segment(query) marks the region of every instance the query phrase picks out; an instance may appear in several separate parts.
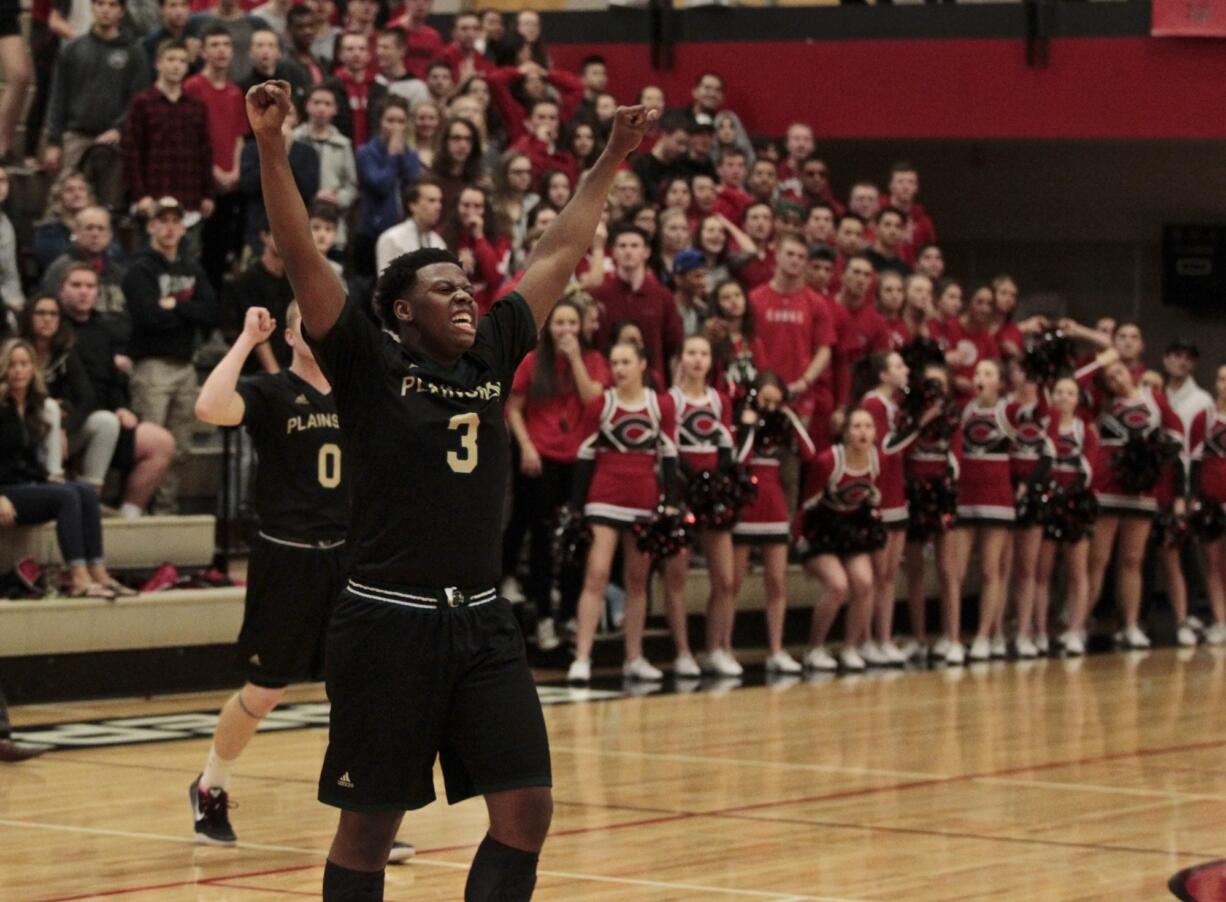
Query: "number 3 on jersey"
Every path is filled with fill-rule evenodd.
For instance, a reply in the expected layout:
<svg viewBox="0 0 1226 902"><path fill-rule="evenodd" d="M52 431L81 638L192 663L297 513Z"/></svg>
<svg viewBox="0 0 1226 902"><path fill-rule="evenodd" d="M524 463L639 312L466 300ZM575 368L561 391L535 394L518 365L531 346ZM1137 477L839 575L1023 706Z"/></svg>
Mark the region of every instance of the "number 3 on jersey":
<svg viewBox="0 0 1226 902"><path fill-rule="evenodd" d="M447 452L447 463L454 472L462 474L471 474L475 469L478 462L478 449L477 442L479 422L479 416L475 411L454 416L449 421L449 430L463 430L460 437L460 452L453 451Z"/></svg>
<svg viewBox="0 0 1226 902"><path fill-rule="evenodd" d="M323 488L333 489L340 485L342 473L341 466L341 449L336 443L326 443L320 447L317 466L318 480Z"/></svg>

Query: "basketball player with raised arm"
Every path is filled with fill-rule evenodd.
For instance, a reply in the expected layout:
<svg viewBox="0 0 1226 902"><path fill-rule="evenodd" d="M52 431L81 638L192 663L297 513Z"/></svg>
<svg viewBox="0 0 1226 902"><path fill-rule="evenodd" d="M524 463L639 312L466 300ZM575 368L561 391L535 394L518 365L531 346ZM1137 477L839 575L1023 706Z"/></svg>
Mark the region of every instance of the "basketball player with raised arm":
<svg viewBox="0 0 1226 902"><path fill-rule="evenodd" d="M335 391L352 497L349 579L332 616L325 658L331 717L329 744L319 782L319 799L342 810L325 869L323 895L328 902L383 899L384 864L403 813L434 801L432 765L440 757L449 803L481 794L491 823L470 867L465 902L530 900L535 885L537 862L552 816L550 757L543 715L525 656L522 636L506 600L499 597L502 504L508 475L509 446L503 408L517 366L536 341L536 333L590 245L618 166L636 146L656 114L641 107L619 108L607 147L558 218L538 241L518 290L497 301L480 321L472 287L454 254L425 248L394 259L377 280L374 303L383 328L346 294L327 260L316 250L286 154L280 128L290 102L288 84L277 80L253 88L247 95L248 113L259 149L263 193L272 230L303 315L303 333Z"/></svg>
<svg viewBox="0 0 1226 902"><path fill-rule="evenodd" d="M204 770L188 789L197 840L212 845L231 845L238 841L229 820L228 784L232 768L265 717L278 705L289 683L322 679L326 633L333 606L343 586L345 538L349 523L348 490L342 465L338 416L331 389L301 334L301 318L296 304L289 305L284 334L293 356L290 368L275 374L263 373L239 380L244 364L255 348L270 338L278 325L265 308L249 308L240 337L206 379L195 407L199 419L220 426L244 425L252 438L258 461L254 497L260 530L251 548L244 617L236 648L247 682L223 706ZM413 856L412 845L396 842L388 860L398 862Z"/></svg>

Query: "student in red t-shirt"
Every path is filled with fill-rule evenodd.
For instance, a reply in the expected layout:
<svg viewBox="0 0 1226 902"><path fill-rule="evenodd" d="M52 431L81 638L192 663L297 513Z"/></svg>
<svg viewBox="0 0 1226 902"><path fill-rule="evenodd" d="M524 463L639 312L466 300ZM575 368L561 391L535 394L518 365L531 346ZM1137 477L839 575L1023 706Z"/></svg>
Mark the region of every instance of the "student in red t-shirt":
<svg viewBox="0 0 1226 902"><path fill-rule="evenodd" d="M406 67L411 74L420 79L425 80L429 65L440 56L444 48L444 43L438 31L424 23L431 10L433 0L405 0L403 14L387 22L387 27L398 28L404 32L406 45L405 62Z"/></svg>
<svg viewBox="0 0 1226 902"><path fill-rule="evenodd" d="M748 207L744 215L744 232L756 245L757 253L746 260L737 271L737 279L746 289L751 291L771 280L774 276L777 264L775 251L772 245L772 238L775 228L775 219L773 210L768 204L753 202Z"/></svg>
<svg viewBox="0 0 1226 902"><path fill-rule="evenodd" d="M1019 291L1016 283L1009 275L999 275L991 281L996 322L994 336L1003 359L1012 360L1019 360L1024 353L1025 345L1021 324L1014 322L1014 316L1017 307Z"/></svg>
<svg viewBox="0 0 1226 902"><path fill-rule="evenodd" d="M505 413L519 452L514 479L514 508L521 513L530 538L529 569L524 587L528 600L537 606L537 646L545 652L559 645L550 604L550 591L554 580L550 529L556 510L570 500L579 444L584 437L578 432L585 405L612 383L603 355L581 345L580 334L583 311L575 301L564 298L553 308L542 330L537 348L527 354L516 371ZM561 617L569 619L574 613L582 583L582 565L566 568L560 575ZM504 554L505 566L513 567L518 554L518 537L512 554Z"/></svg>
<svg viewBox="0 0 1226 902"><path fill-rule="evenodd" d="M990 286L982 285L973 290L966 312L958 319L946 322L944 334L947 345L946 358L953 377L955 396L962 400L968 400L973 393L972 381L977 363L982 360L1000 360L1001 356L993 331L995 312L994 294Z"/></svg>
<svg viewBox="0 0 1226 902"><path fill-rule="evenodd" d="M500 232L485 189L477 185L468 185L462 189L454 209L449 216L443 232L447 244L456 254L473 286L473 295L481 315L486 315L499 295L495 294L509 274L510 252L510 239Z"/></svg>
<svg viewBox="0 0 1226 902"><path fill-rule="evenodd" d="M873 271L870 261L862 255L855 255L847 259L836 301L846 314L842 333L837 335L835 384L835 407L846 407L850 401L850 375L857 362L871 354L887 350L890 343L888 324L872 303L869 292L873 277ZM837 423L834 431L841 432L842 424Z"/></svg>
<svg viewBox="0 0 1226 902"><path fill-rule="evenodd" d="M887 325L890 350L901 350L910 340L909 330L903 316L905 301L905 284L901 274L888 269L879 275L877 286L877 308Z"/></svg>
<svg viewBox="0 0 1226 902"><path fill-rule="evenodd" d="M916 250L923 245L937 242L935 227L922 205L915 200L919 190L919 177L916 168L908 162L900 161L892 165L889 186L888 205L897 209L907 217L900 249L905 256L913 260Z"/></svg>

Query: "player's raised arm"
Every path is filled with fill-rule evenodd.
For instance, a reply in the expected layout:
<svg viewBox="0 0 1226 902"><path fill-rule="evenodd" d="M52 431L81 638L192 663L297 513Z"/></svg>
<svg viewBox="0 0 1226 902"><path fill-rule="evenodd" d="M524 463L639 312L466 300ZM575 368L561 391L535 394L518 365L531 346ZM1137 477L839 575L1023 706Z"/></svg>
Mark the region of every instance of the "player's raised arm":
<svg viewBox="0 0 1226 902"><path fill-rule="evenodd" d="M311 337L321 339L329 332L339 317L345 302L345 291L331 266L313 243L307 211L294 181L282 128L290 103L290 85L286 81L274 80L252 87L246 95L247 114L258 145L262 192L271 230L301 311L304 327Z"/></svg>
<svg viewBox="0 0 1226 902"><path fill-rule="evenodd" d="M245 361L254 349L269 339L276 327L276 322L265 308L253 307L247 310L243 329L234 344L209 375L202 386L195 407L196 416L204 422L220 426L236 426L242 422L245 412L245 402L236 389Z"/></svg>
<svg viewBox="0 0 1226 902"><path fill-rule="evenodd" d="M562 294L577 265L589 248L618 168L626 158L640 143L644 134L658 116L658 111L639 106L618 107L611 136L601 156L580 182L573 197L538 242L528 262L527 270L517 289L529 305L538 324L543 323L549 311Z"/></svg>

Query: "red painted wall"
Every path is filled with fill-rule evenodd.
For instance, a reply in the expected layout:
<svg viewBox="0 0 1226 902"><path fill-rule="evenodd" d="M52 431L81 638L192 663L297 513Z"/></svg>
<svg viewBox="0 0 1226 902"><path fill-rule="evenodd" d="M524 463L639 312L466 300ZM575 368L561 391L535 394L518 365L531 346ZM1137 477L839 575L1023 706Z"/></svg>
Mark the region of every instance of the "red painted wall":
<svg viewBox="0 0 1226 902"><path fill-rule="evenodd" d="M826 137L1033 138L1226 138L1226 45L1219 41L1129 37L1052 39L1047 68L1028 68L1021 39L961 39L695 43L677 44L672 72L652 72L648 47L640 44L550 45L556 63L574 69L585 54L598 52L606 58L620 100L628 102L643 84L660 84L673 106L686 101L697 75L706 68L722 73L728 81L726 104L740 113L751 133L778 133L797 117L807 119Z"/></svg>

